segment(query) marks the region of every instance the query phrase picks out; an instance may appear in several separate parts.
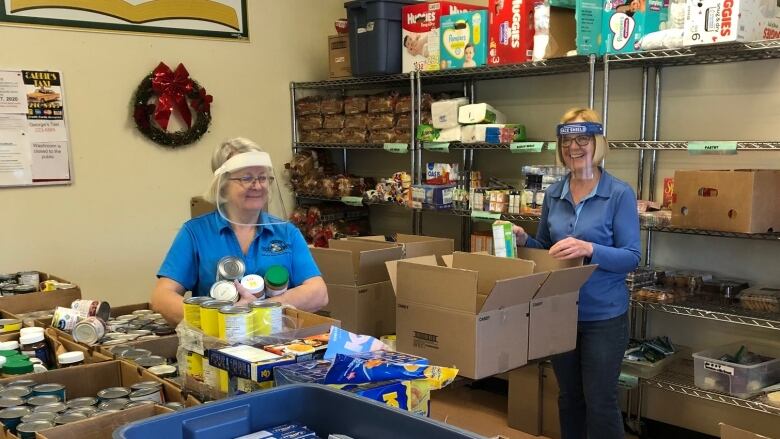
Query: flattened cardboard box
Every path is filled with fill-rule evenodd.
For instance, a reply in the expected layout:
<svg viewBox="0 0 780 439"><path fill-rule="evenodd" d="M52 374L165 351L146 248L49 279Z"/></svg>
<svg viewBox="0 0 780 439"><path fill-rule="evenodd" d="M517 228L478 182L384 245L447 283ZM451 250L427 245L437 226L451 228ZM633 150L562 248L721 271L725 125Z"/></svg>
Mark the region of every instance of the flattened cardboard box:
<svg viewBox="0 0 780 439"><path fill-rule="evenodd" d="M397 260L403 258L403 249L395 244L362 240L331 240L328 248L311 248L312 254L328 286L329 303L323 310L323 314L341 321L343 328L356 333L377 336L395 333L395 298L389 280L388 272L384 265L386 261Z"/></svg>
<svg viewBox="0 0 780 439"><path fill-rule="evenodd" d="M401 351L428 358L432 363L459 368L462 376L477 379L508 371L526 364L530 360L572 350L575 346L579 289L595 269L595 265L581 266L581 261L558 263L547 256L547 252L526 250L523 254L528 260L456 252L450 257L444 257L446 267L439 266L433 257L428 256L387 263L397 297L397 349ZM555 268L551 271L536 270L537 260L540 268Z"/></svg>
<svg viewBox="0 0 780 439"><path fill-rule="evenodd" d="M396 243L400 245L404 250L404 258L412 258L429 255L435 255L440 266L444 264L442 257L446 255L451 255L454 251L454 240L449 238L442 238L426 236L410 235L400 233L395 235ZM353 240L364 240L385 242L385 236L366 236L368 237L349 238Z"/></svg>
<svg viewBox="0 0 780 439"><path fill-rule="evenodd" d="M35 311L52 310L59 306L67 307L69 308L74 300L81 299L81 289L76 285L74 288L64 289L47 292L40 292L0 297L0 308L13 314L22 314ZM54 280L64 283L73 283L59 277L42 272L40 272L40 276L41 282L48 280Z"/></svg>
<svg viewBox="0 0 780 439"><path fill-rule="evenodd" d="M672 201L672 226L679 227L745 233L763 233L780 231L780 170L737 170L733 171L675 171L674 190Z"/></svg>

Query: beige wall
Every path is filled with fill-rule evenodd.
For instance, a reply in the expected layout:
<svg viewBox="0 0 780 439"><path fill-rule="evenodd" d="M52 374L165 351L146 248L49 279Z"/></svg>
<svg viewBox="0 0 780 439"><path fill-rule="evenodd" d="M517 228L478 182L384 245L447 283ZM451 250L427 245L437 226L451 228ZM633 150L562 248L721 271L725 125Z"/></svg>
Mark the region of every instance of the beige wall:
<svg viewBox="0 0 780 439"><path fill-rule="evenodd" d="M178 228L189 216L189 197L202 193L210 178L210 153L221 140L239 135L251 138L269 150L278 170L291 157L289 124L289 81L321 79L327 75L326 35L333 33L333 20L344 16L342 0L286 0L283 6L267 7L271 2L249 1L249 20L251 43L27 28L0 27L0 68L39 68L63 71L72 150L74 185L0 190L0 272L31 269L48 271L79 283L85 297L102 298L116 305L147 301L160 264ZM130 117L130 101L138 82L162 60L173 68L182 61L192 76L214 96L211 130L196 144L177 150L163 149L137 133Z"/></svg>

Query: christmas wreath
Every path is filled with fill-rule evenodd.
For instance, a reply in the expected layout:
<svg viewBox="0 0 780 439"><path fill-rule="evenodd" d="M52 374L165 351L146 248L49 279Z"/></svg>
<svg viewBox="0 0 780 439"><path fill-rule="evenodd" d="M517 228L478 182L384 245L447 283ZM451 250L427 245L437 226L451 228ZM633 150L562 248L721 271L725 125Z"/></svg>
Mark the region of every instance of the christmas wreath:
<svg viewBox="0 0 780 439"><path fill-rule="evenodd" d="M137 88L133 101L134 108L133 117L137 128L146 137L163 146L176 147L194 143L207 132L211 119L210 106L214 98L191 77L182 63L173 71L165 64L161 62L154 71L145 77ZM166 131L173 111L178 112L189 129L173 132Z"/></svg>

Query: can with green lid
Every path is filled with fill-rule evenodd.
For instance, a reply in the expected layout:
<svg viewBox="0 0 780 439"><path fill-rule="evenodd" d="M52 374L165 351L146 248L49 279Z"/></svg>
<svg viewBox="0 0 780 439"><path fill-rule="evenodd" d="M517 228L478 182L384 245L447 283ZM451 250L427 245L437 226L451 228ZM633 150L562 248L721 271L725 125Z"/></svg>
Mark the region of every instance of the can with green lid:
<svg viewBox="0 0 780 439"><path fill-rule="evenodd" d="M288 289L289 277L289 272L284 266L278 265L273 265L267 269L264 279L265 281L265 289L267 298L278 296L285 293Z"/></svg>

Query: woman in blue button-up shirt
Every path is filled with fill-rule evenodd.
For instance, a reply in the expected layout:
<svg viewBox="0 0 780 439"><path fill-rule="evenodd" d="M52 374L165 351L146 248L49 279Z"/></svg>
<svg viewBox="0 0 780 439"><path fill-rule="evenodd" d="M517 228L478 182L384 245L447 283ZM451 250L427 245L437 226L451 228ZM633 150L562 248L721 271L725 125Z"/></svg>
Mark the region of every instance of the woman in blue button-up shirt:
<svg viewBox="0 0 780 439"><path fill-rule="evenodd" d="M636 196L630 185L614 177L598 166L606 154L607 144L602 134L598 116L592 109L572 109L564 115L559 126L558 158L570 171L566 178L548 188L544 199L540 224L535 238L528 236L522 228L515 226L518 243L522 246L548 249L551 256L560 259L584 258L586 263L598 264L598 268L580 290L577 348L573 351L556 356L551 360L560 388L559 407L562 438L624 438L622 418L618 402L618 381L622 359L628 340L628 318L629 294L625 283L626 275L637 267L640 260L640 240Z"/></svg>

